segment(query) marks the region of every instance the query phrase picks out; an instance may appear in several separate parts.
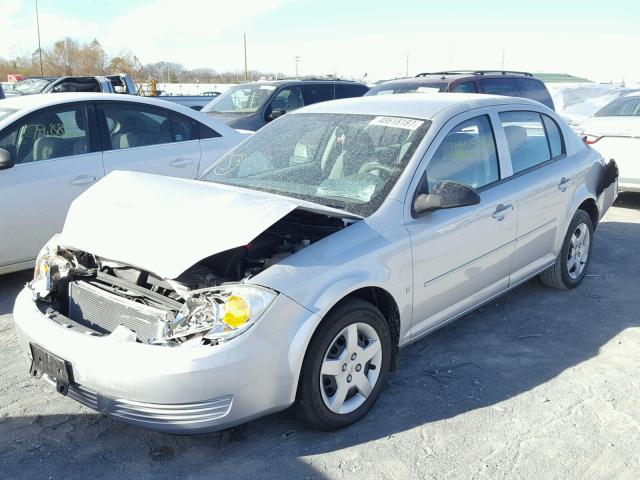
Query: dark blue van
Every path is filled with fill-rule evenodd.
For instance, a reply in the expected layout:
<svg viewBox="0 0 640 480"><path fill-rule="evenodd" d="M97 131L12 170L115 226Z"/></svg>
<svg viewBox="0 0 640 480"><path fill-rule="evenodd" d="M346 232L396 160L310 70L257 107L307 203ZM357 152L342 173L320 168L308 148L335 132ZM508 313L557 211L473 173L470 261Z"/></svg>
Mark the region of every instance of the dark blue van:
<svg viewBox="0 0 640 480"><path fill-rule="evenodd" d="M368 91L368 87L364 84L352 81L333 79L293 79L276 81L258 82L238 85L230 88L206 105L201 111L216 118L237 129L256 131L272 120L288 112L306 105L330 100L362 96Z"/></svg>

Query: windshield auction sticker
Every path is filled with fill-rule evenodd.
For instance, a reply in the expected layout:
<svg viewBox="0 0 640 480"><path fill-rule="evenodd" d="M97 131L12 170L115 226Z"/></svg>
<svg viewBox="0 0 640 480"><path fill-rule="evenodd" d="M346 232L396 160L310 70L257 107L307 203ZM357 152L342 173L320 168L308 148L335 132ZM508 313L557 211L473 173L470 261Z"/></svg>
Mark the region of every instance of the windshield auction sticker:
<svg viewBox="0 0 640 480"><path fill-rule="evenodd" d="M410 130L415 130L424 124L424 121L409 118L395 117L382 116L378 116L371 121L369 125L374 125L386 127L392 127L405 129Z"/></svg>

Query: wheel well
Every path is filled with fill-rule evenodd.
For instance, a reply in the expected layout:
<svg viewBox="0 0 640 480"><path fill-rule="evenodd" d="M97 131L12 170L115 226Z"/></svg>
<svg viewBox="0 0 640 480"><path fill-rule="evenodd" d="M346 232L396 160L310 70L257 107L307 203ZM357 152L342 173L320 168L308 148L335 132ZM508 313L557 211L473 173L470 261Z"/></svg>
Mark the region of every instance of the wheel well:
<svg viewBox="0 0 640 480"><path fill-rule="evenodd" d="M398 368L399 354L400 318L399 309L395 300L389 292L379 287L364 287L350 293L340 301L350 298L358 298L367 301L379 309L387 322L390 330L392 343L392 354L390 370L394 371Z"/></svg>
<svg viewBox="0 0 640 480"><path fill-rule="evenodd" d="M596 203L593 199L587 199L581 203L578 209L582 210L589 214L593 224L594 230L595 230L598 224L599 218L599 212Z"/></svg>

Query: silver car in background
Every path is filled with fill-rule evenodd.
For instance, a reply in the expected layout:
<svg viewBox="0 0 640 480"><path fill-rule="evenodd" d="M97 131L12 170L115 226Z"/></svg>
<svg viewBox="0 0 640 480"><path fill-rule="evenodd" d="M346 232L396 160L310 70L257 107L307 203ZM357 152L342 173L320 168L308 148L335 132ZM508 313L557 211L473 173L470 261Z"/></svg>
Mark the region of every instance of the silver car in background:
<svg viewBox="0 0 640 480"><path fill-rule="evenodd" d="M302 108L273 122L214 164L198 181L116 171L90 188L72 204L63 231L41 250L33 278L16 300L14 318L19 340L31 361L30 374L48 379L62 393L94 409L127 422L167 432L190 433L220 429L294 405L301 419L322 430L338 429L361 419L377 400L388 372L398 365L399 349L539 274L550 287L575 288L583 279L591 257L594 229L617 195L616 170L578 137L553 111L532 100L463 94L405 95L343 99Z"/></svg>

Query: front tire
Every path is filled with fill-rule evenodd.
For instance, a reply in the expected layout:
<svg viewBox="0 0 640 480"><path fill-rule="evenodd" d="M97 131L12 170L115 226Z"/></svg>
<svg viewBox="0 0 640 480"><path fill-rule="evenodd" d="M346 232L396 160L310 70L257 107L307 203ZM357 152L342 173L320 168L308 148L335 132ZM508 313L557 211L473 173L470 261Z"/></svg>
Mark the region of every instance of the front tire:
<svg viewBox="0 0 640 480"><path fill-rule="evenodd" d="M590 263L593 244L593 224L590 216L584 210L577 210L571 222L563 243L560 253L555 263L540 275L541 281L548 286L561 289L571 289L577 287L583 279Z"/></svg>
<svg viewBox="0 0 640 480"><path fill-rule="evenodd" d="M370 303L359 299L350 299L341 303L328 314L318 328L308 347L301 371L296 402L294 408L298 417L313 428L326 431L336 430L354 423L366 415L377 399L389 369L392 351L389 327L380 311Z"/></svg>

